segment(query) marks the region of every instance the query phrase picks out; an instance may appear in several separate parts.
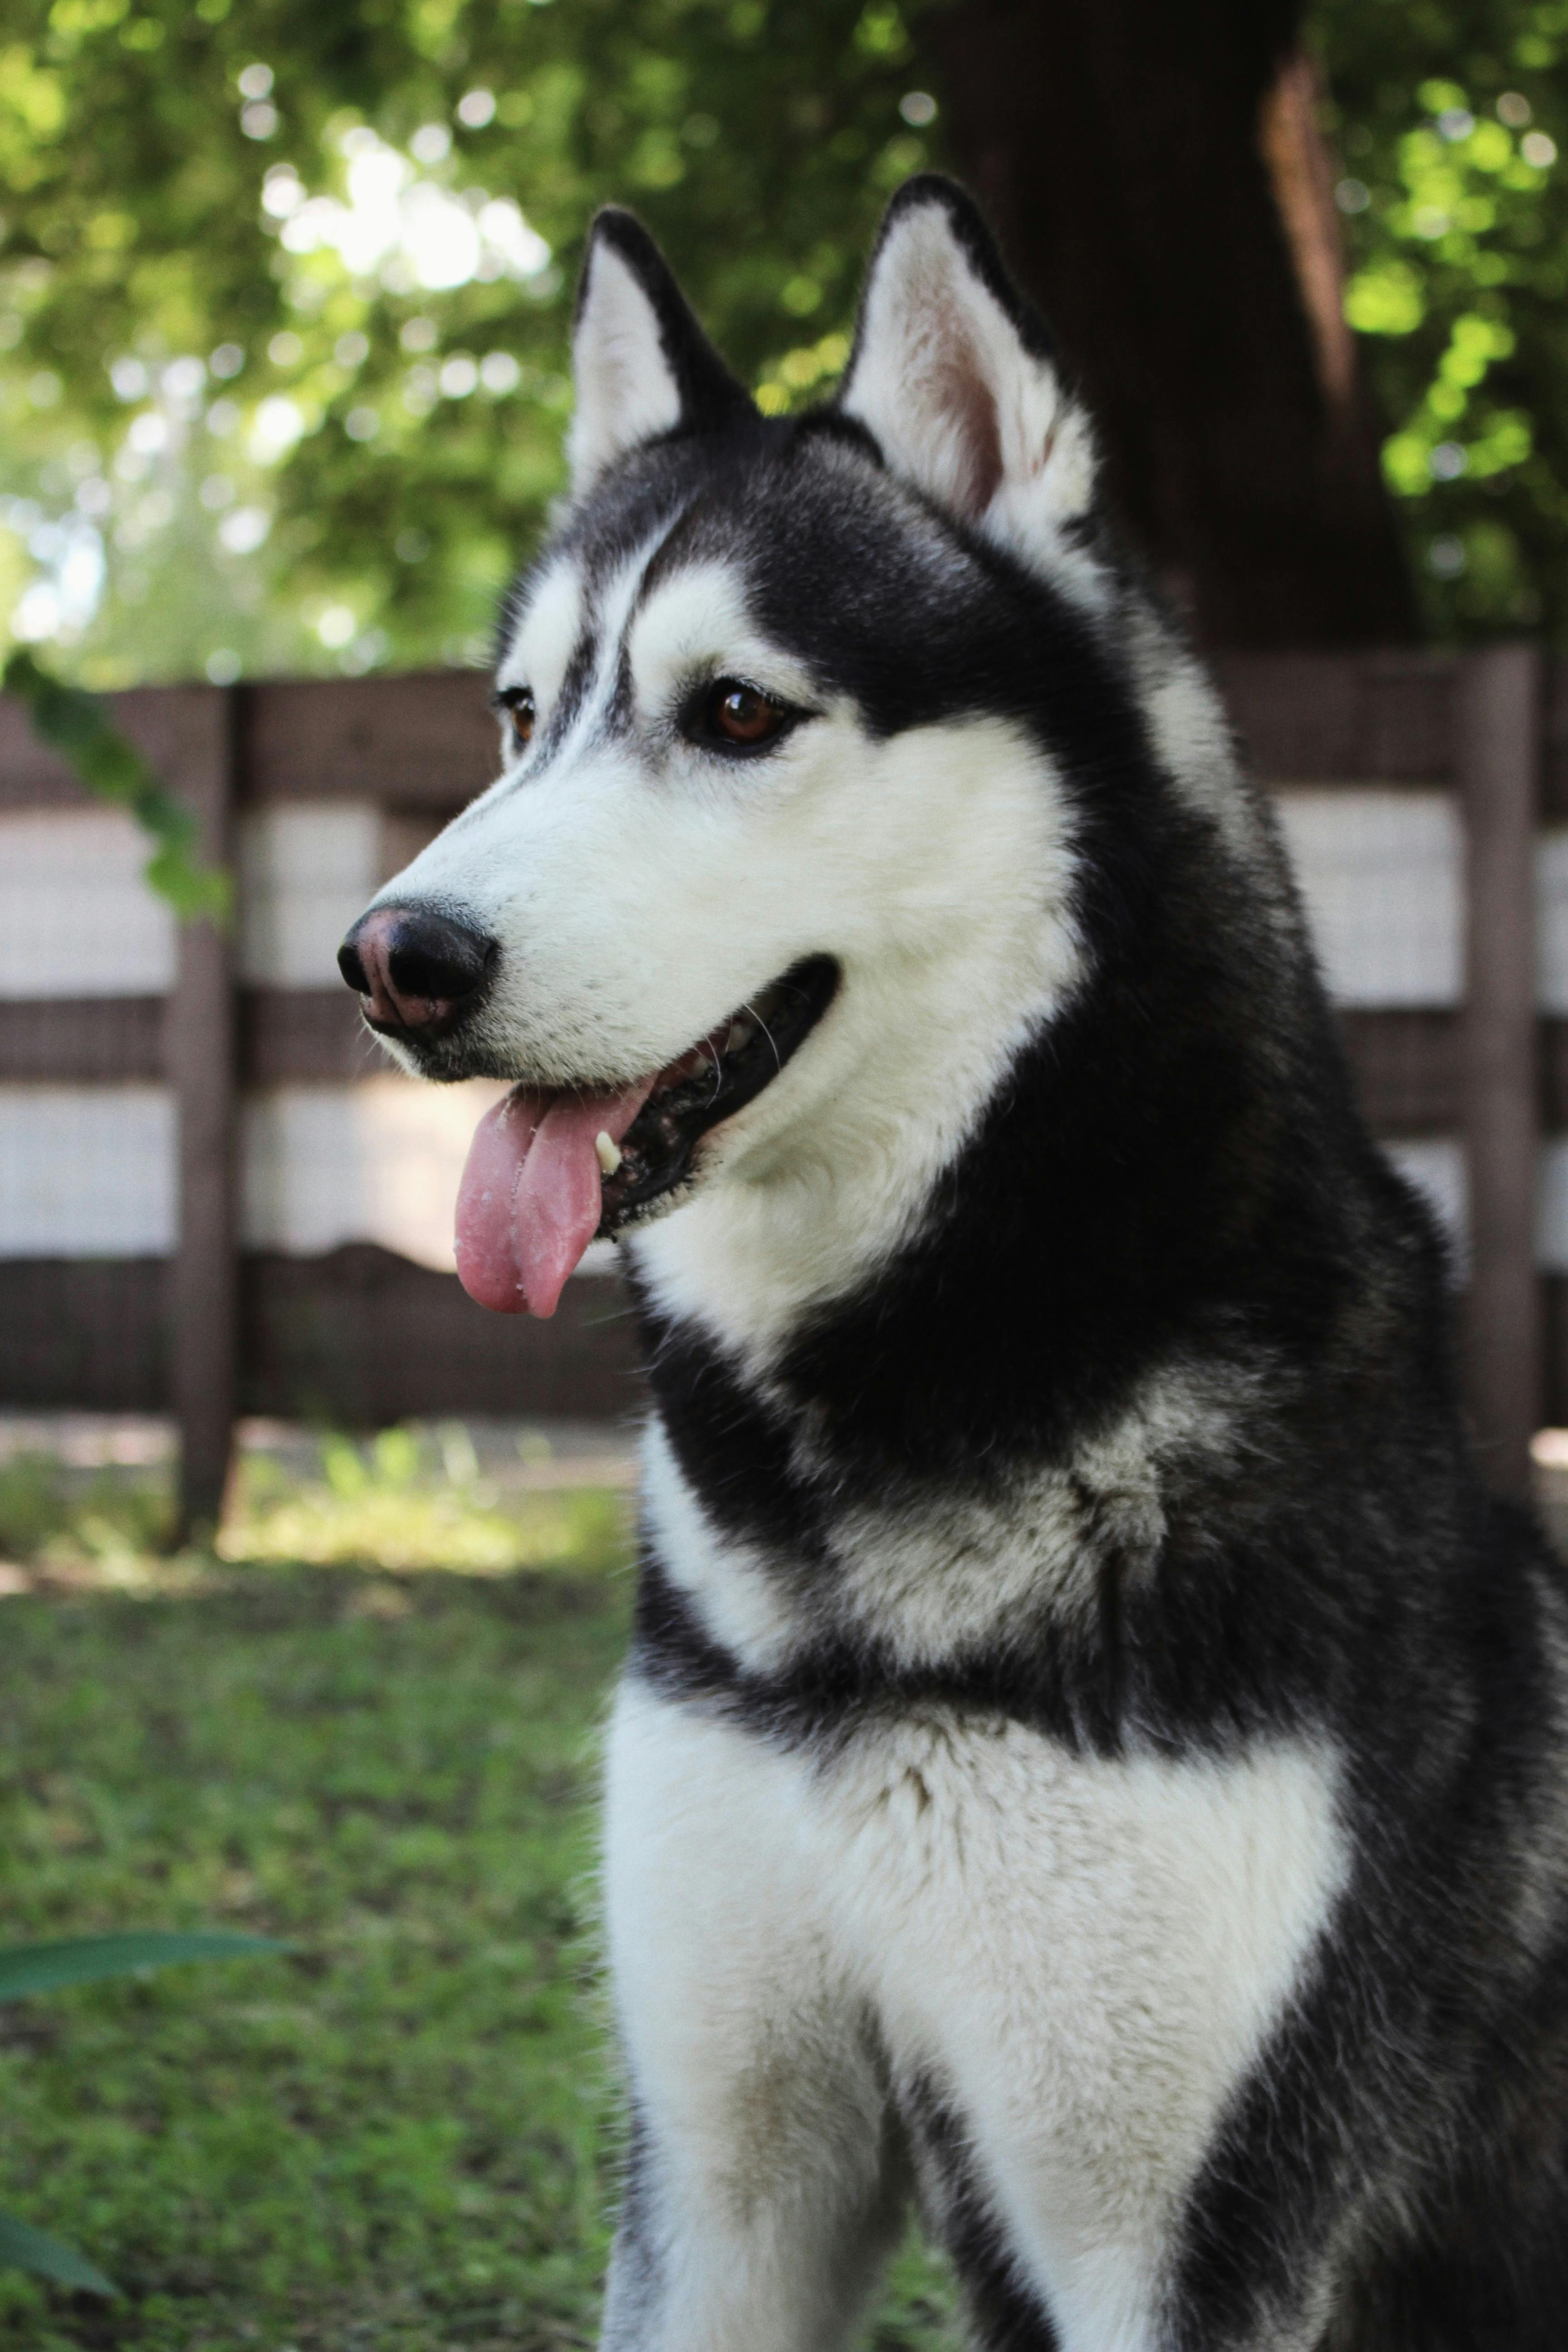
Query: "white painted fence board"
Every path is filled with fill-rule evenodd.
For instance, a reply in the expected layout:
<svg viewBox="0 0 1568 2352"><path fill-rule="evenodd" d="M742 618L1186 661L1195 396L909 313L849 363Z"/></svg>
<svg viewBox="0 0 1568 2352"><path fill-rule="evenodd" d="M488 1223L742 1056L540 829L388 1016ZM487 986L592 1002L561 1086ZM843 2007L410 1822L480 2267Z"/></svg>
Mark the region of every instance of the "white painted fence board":
<svg viewBox="0 0 1568 2352"><path fill-rule="evenodd" d="M1468 1191L1464 1147L1458 1139L1431 1139L1384 1145L1387 1154L1432 1204L1456 1254L1456 1269L1462 1276L1465 1262ZM1552 1275L1568 1274L1568 1137L1555 1137L1546 1141L1540 1153L1536 1259L1539 1270Z"/></svg>
<svg viewBox="0 0 1568 2352"><path fill-rule="evenodd" d="M103 809L0 812L0 1000L78 998L163 993L172 985L176 958L174 912L142 878L153 845L128 812Z"/></svg>
<svg viewBox="0 0 1568 2352"><path fill-rule="evenodd" d="M384 1076L352 1087L300 1086L268 1089L247 1101L244 1115L242 1234L246 1245L300 1255L321 1254L352 1241L371 1241L433 1268L452 1270L455 1198L472 1133L483 1113L506 1089L490 1080L444 1087L423 1087L397 1076Z"/></svg>
<svg viewBox="0 0 1568 2352"><path fill-rule="evenodd" d="M16 1258L167 1255L174 1247L176 1230L176 1113L172 1089L154 1086L91 1087L0 1086L0 1256Z"/></svg>
<svg viewBox="0 0 1568 2352"><path fill-rule="evenodd" d="M1538 1214L1536 1258L1541 1270L1554 1274L1568 1274L1568 1136L1549 1139L1542 1150Z"/></svg>
<svg viewBox="0 0 1568 2352"><path fill-rule="evenodd" d="M1538 836L1535 863L1536 888L1537 994L1539 1010L1549 1014L1568 1015L1568 828L1552 828Z"/></svg>
<svg viewBox="0 0 1568 2352"><path fill-rule="evenodd" d="M253 985L307 988L342 986L335 958L342 938L379 886L381 849L381 816L374 804L302 803L268 805L245 814L238 827L239 915L238 964L241 979Z"/></svg>
<svg viewBox="0 0 1568 2352"><path fill-rule="evenodd" d="M1339 1003L1369 1009L1457 1004L1463 996L1463 854L1461 824L1456 798L1444 793L1337 789L1283 791L1277 803L1330 992Z"/></svg>
<svg viewBox="0 0 1568 2352"><path fill-rule="evenodd" d="M1386 1155L1413 1186L1424 1195L1434 1213L1452 1251L1456 1274L1462 1276L1468 1254L1468 1184L1464 1144L1454 1137L1389 1141L1383 1146Z"/></svg>

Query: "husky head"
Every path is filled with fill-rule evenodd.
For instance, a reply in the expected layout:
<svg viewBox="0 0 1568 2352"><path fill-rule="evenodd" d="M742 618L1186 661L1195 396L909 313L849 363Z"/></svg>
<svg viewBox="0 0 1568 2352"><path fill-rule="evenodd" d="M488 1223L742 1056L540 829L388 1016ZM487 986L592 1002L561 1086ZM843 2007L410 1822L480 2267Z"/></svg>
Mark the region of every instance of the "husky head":
<svg viewBox="0 0 1568 2352"><path fill-rule="evenodd" d="M495 684L504 762L498 781L383 891L345 943L342 962L374 1027L408 1069L442 1080L489 1074L516 1085L477 1137L458 1213L458 1268L485 1304L547 1313L591 1237L660 1223L638 1247L648 1279L690 1296L743 1266L763 1322L844 1284L907 1234L1021 1046L1061 1011L1086 969L1080 871L1089 787L1125 726L1104 683L1107 642L1162 627L1102 550L1090 429L968 197L947 181L922 175L893 200L869 266L853 351L836 399L803 415L763 418L708 343L646 231L626 212L602 213L589 240L575 323L571 499L555 533L508 598Z"/></svg>

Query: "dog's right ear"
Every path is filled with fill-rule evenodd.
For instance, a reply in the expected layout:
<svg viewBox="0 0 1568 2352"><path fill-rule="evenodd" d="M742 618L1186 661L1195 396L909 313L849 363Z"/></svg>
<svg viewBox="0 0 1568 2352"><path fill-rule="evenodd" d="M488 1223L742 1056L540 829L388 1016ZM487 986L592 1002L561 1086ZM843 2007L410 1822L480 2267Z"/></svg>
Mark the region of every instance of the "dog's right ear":
<svg viewBox="0 0 1568 2352"><path fill-rule="evenodd" d="M593 223L578 290L574 341L576 412L568 442L574 496L580 496L622 455L643 442L677 433L717 429L752 404L706 338L653 239L634 215L615 207L601 210Z"/></svg>

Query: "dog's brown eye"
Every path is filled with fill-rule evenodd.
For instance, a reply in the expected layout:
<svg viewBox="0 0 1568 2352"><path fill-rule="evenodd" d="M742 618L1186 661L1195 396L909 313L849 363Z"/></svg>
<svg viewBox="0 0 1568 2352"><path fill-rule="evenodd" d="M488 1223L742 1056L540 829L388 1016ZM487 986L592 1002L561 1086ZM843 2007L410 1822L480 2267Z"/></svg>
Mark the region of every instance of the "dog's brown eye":
<svg viewBox="0 0 1568 2352"><path fill-rule="evenodd" d="M521 688L507 700L514 745L519 750L526 748L531 740L535 721L534 698L531 689Z"/></svg>
<svg viewBox="0 0 1568 2352"><path fill-rule="evenodd" d="M503 688L491 697L492 707L506 713L506 726L510 734L513 749L520 751L530 744L535 726L535 703L532 690L525 687Z"/></svg>
<svg viewBox="0 0 1568 2352"><path fill-rule="evenodd" d="M752 688L734 679L720 680L710 695L704 716L710 731L738 746L751 748L769 741L781 731L789 715L786 709Z"/></svg>

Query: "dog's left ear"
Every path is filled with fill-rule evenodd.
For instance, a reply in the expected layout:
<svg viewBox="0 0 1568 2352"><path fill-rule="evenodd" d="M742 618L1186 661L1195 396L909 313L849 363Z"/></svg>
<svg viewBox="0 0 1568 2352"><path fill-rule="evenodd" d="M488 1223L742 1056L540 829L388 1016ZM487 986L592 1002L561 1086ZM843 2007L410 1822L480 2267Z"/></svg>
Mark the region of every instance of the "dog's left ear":
<svg viewBox="0 0 1568 2352"><path fill-rule="evenodd" d="M855 341L837 405L870 431L890 467L939 505L1028 560L1043 552L1057 531L1089 510L1094 496L1095 454L1088 418L1064 389L1047 331L1012 286L986 224L965 192L939 174L921 174L904 184L889 207L867 275Z"/></svg>
<svg viewBox="0 0 1568 2352"><path fill-rule="evenodd" d="M594 220L579 285L574 341L576 407L569 439L573 495L580 495L618 457L643 442L679 432L716 429L752 404L707 340L653 239L634 215L610 206Z"/></svg>

